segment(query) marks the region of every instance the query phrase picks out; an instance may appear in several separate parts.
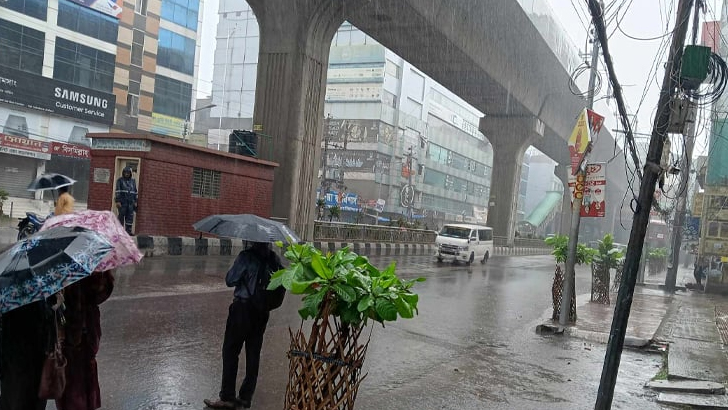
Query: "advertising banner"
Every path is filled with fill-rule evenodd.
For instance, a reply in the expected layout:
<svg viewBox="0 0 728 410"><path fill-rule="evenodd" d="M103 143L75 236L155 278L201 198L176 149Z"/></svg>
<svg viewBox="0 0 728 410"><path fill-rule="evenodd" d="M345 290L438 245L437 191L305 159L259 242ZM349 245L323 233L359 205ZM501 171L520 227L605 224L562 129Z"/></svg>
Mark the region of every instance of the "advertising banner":
<svg viewBox="0 0 728 410"><path fill-rule="evenodd" d="M581 217L605 217L606 180L606 163L595 163L593 164L588 164L586 168L587 172L584 188L584 196L581 211Z"/></svg>
<svg viewBox="0 0 728 410"><path fill-rule="evenodd" d="M23 137L14 136L0 133L0 152L8 154L27 157L47 160L51 160L51 148L49 142L36 140Z"/></svg>
<svg viewBox="0 0 728 410"><path fill-rule="evenodd" d="M52 150L52 154L57 155L76 158L85 159L90 159L91 157L89 148L85 146L73 144L56 142L51 143Z"/></svg>
<svg viewBox="0 0 728 410"><path fill-rule="evenodd" d="M572 171L569 175L569 184L572 194L572 198L581 199L584 194L585 179L583 175L576 176L580 165L585 154L588 154L587 149L592 138L598 134L603 124L604 118L590 110L584 109L580 115L568 141L568 146L570 154L571 170Z"/></svg>
<svg viewBox="0 0 728 410"><path fill-rule="evenodd" d="M388 174L391 160L390 156L376 151L354 150L329 150L327 154L327 164L341 166L347 172L366 172Z"/></svg>
<svg viewBox="0 0 728 410"><path fill-rule="evenodd" d="M343 192L332 190L327 192L325 199L325 207L329 208L333 206L338 206L343 211L359 212L360 208L357 194L348 192ZM320 194L320 189L317 189L317 193L316 197L319 198Z"/></svg>
<svg viewBox="0 0 728 410"><path fill-rule="evenodd" d="M111 16L119 19L122 11L121 1L117 2L113 0L70 0L75 3Z"/></svg>
<svg viewBox="0 0 728 410"><path fill-rule="evenodd" d="M152 115L152 124L150 132L178 138L182 138L184 130L185 121L186 120L153 112Z"/></svg>
<svg viewBox="0 0 728 410"><path fill-rule="evenodd" d="M32 109L54 114L111 125L114 121L115 95L70 84L49 78L0 66L0 102L18 107Z"/></svg>

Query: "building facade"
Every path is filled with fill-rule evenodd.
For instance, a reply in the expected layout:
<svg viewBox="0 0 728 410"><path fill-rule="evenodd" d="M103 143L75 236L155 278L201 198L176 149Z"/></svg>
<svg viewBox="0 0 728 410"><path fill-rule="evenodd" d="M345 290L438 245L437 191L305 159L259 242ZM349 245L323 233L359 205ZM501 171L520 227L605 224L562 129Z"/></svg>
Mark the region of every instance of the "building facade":
<svg viewBox="0 0 728 410"><path fill-rule="evenodd" d="M108 2L88 7L70 0L9 0L0 3L0 165L0 188L7 192L17 206L43 198L40 193L28 192L26 188L33 178L44 172L63 172L80 182L73 188L75 196L85 198L88 188L89 153L86 133L108 131L114 120L115 98L113 90L116 43L121 7Z"/></svg>
<svg viewBox="0 0 728 410"><path fill-rule="evenodd" d="M199 0L137 0L133 2L87 2L72 0L8 0L0 2L0 135L0 189L6 190L17 204L45 198L25 189L34 177L45 172L60 172L78 180L71 191L82 204L88 195L90 144L87 133L115 131L131 132L144 131L181 138L185 122L193 108L193 84L197 71L199 30L201 23ZM38 205L35 210L46 211Z"/></svg>
<svg viewBox="0 0 728 410"><path fill-rule="evenodd" d="M201 0L136 0L124 3L127 12L122 13L118 37L118 51L115 62L116 68L113 90L117 100L116 121L112 130L126 132L149 132L176 138L183 138L185 132L190 133L189 123L195 121L194 86L199 67L199 41L202 21Z"/></svg>
<svg viewBox="0 0 728 410"><path fill-rule="evenodd" d="M322 170L318 196L329 206L336 204L344 211L342 220L385 223L399 220L419 221L421 226L435 227L446 221L486 222L492 170L492 147L478 129L481 113L349 23L344 23L334 36L330 50L325 106L328 117L322 139ZM208 139L210 144L224 150L232 129L251 129L254 100L259 38L256 16L245 2L222 0L220 4L214 67L211 119L201 127L209 128Z"/></svg>

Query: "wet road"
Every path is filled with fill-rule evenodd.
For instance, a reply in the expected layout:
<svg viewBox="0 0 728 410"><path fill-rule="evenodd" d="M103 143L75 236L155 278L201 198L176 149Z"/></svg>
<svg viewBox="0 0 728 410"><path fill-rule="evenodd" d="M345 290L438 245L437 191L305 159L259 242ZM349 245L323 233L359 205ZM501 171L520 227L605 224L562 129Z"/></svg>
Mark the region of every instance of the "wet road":
<svg viewBox="0 0 728 410"><path fill-rule="evenodd" d="M605 347L573 338L537 336L533 329L549 315L553 262L550 256L493 257L486 265L461 266L437 265L425 257L400 257L398 273L405 277L425 276L428 280L415 288L420 295L420 315L414 319L374 328L365 366L369 374L360 389L357 408L363 410L478 409L593 409ZM220 350L225 320L232 293L223 283L224 274L232 260L228 257L146 258L138 268L119 271L113 297L101 306L103 335L98 362L104 410L202 410L202 398L217 396L221 367ZM298 297L288 295L282 308L272 313L264 346L261 372L253 409L281 409L288 371L286 354L289 342L288 327L298 328ZM613 408L660 409L653 396L641 386L658 371L661 357L637 352L624 352ZM588 276L584 270L577 275L578 295L588 292ZM371 258L381 268L392 258Z"/></svg>

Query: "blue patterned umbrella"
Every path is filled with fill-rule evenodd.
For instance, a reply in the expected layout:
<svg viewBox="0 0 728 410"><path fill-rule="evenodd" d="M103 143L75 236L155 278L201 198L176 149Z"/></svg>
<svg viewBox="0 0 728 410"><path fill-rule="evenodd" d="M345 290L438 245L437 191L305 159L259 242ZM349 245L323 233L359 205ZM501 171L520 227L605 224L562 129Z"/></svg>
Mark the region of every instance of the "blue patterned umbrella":
<svg viewBox="0 0 728 410"><path fill-rule="evenodd" d="M65 287L90 275L96 267L114 247L101 235L93 231L77 227L65 227L59 226L36 234L20 241L0 255L0 313L4 313L27 304L44 299L56 293Z"/></svg>

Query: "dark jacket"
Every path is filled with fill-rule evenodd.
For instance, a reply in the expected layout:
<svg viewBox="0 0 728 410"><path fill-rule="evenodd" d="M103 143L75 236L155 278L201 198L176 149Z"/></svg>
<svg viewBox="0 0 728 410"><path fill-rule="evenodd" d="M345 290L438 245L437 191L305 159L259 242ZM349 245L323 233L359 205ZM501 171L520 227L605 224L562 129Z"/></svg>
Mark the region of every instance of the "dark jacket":
<svg viewBox="0 0 728 410"><path fill-rule="evenodd" d="M137 201L137 189L135 180L132 178L127 178L121 177L116 181L115 202L122 203L122 206L134 205Z"/></svg>
<svg viewBox="0 0 728 410"><path fill-rule="evenodd" d="M276 253L270 251L268 257L263 257L251 248L240 252L232 266L226 274L226 285L230 287L235 287L234 296L239 299L245 300L251 298L251 294L255 294L257 289L265 289L268 285L270 281L270 274L283 268L280 259Z"/></svg>

